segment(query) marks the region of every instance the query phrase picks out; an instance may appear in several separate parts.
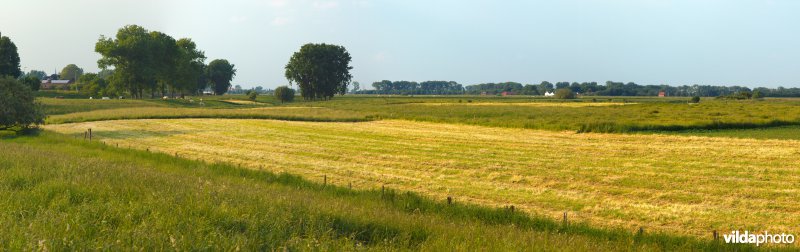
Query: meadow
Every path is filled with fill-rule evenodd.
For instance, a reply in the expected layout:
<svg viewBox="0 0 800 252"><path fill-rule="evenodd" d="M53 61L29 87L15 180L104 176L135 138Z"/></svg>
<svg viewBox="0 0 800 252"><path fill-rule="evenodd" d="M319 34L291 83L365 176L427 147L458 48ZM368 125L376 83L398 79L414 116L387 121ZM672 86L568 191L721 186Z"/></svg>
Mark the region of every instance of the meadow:
<svg viewBox="0 0 800 252"><path fill-rule="evenodd" d="M0 234L0 249L117 249L122 248L195 250L199 249L292 250L508 250L523 248L534 250L752 250L747 246L728 246L712 239L712 232L726 233L735 230L790 232L799 225L796 195L800 188L796 157L800 155L800 99L775 99L736 101L705 98L698 104L688 104L684 98L590 97L572 100L558 100L539 97L435 96L342 96L329 101L299 101L284 104L267 95L250 102L242 94L183 99L106 100L38 98L49 114L42 135L31 137L2 136L0 162L6 168L0 190L9 200L0 219L16 235ZM86 130L92 128L94 142L82 140ZM795 249L791 246L767 246L771 249ZM562 223L565 213L570 221Z"/></svg>
<svg viewBox="0 0 800 252"><path fill-rule="evenodd" d="M92 122L46 126L46 129L80 138L86 129L92 128L96 139L110 145L158 152L212 162L230 163L252 169L299 175L314 181L366 189L386 187L417 192L436 199L452 197L461 202L499 207L512 206L539 215L557 219L565 212L574 220L600 227L633 230L643 227L652 231L708 238L714 230L732 230L743 228L750 230L790 231L800 223L796 218L800 204L796 200L800 179L796 158L800 153L800 142L788 140L761 140L651 135L631 135L559 132L391 120L351 123L292 122L263 120L200 119L138 120Z"/></svg>
<svg viewBox="0 0 800 252"><path fill-rule="evenodd" d="M208 105L201 107L183 100L157 100L147 101L160 109L138 110L143 106L122 104L115 108L136 108L127 110L112 111L107 107L88 104L80 105L81 111L103 110L92 113L64 113L52 117L50 123L55 123L118 119L174 118L179 108L198 108L213 116L221 114L239 114L232 111L221 113L213 109L230 109L276 107L270 112L278 114L285 106L288 111L281 112L299 118L307 117L318 119L329 114L332 122L349 114L362 120L397 119L417 121L498 127L536 129L559 131L614 133L681 131L767 128L800 125L800 99L774 99L738 101L707 99L698 104L688 104L685 99L671 98L610 98L598 97L564 101L531 97L457 97L346 96L329 101L315 102L298 102L281 104L272 97L260 97L257 103L235 103L229 101L236 100L244 101L244 97L240 95L207 98ZM325 113L321 110L295 110L299 107L326 108ZM43 100L45 108L53 106L51 101ZM192 112L193 118L204 112Z"/></svg>
<svg viewBox="0 0 800 252"><path fill-rule="evenodd" d="M355 190L308 181L296 176L244 169L227 164L211 164L156 153L118 148L46 132L36 137L19 137L0 141L0 193L3 197L0 206L0 250L26 251L101 250L271 250L403 251L548 250L591 251L603 250L634 251L671 250L756 250L751 246L733 246L690 238L648 233L637 234L624 230L609 230L533 217L522 212L429 200L414 193L391 190Z"/></svg>

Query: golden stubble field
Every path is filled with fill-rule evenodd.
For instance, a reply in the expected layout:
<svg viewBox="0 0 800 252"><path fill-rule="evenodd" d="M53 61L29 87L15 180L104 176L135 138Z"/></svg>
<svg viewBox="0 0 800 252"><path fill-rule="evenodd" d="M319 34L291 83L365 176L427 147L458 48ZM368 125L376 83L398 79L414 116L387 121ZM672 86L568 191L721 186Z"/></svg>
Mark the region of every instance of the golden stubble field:
<svg viewBox="0 0 800 252"><path fill-rule="evenodd" d="M402 121L378 121L354 123L331 123L225 119L176 119L172 120L127 120L48 125L46 129L78 136L91 127L96 139L110 144L180 155L187 158L234 163L251 168L296 174L321 182L325 174L329 183L372 190L383 185L394 189L415 191L437 198L453 197L457 201L499 206L511 205L538 214L559 218L567 211L572 221L584 221L593 225L634 230L641 226L648 230L710 238L712 230L727 232L734 229L777 232L795 232L800 223L800 141L784 140L760 140L653 135L586 134Z"/></svg>

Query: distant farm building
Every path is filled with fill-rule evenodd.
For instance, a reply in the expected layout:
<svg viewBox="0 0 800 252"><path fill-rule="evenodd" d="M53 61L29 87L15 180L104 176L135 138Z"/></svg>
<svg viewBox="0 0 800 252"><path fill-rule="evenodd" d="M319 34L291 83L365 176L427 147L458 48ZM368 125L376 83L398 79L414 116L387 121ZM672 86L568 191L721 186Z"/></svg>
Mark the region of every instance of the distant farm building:
<svg viewBox="0 0 800 252"><path fill-rule="evenodd" d="M659 97L666 97L666 92L664 91L659 91L658 96Z"/></svg>
<svg viewBox="0 0 800 252"><path fill-rule="evenodd" d="M546 97L554 97L555 95L555 93L553 92L547 92L543 95Z"/></svg>
<svg viewBox="0 0 800 252"><path fill-rule="evenodd" d="M502 96L506 96L515 95L515 93L513 92L505 91L501 93Z"/></svg>
<svg viewBox="0 0 800 252"><path fill-rule="evenodd" d="M71 80L56 80L46 79L41 81L41 89L64 89L68 87L66 86L73 83L73 81Z"/></svg>

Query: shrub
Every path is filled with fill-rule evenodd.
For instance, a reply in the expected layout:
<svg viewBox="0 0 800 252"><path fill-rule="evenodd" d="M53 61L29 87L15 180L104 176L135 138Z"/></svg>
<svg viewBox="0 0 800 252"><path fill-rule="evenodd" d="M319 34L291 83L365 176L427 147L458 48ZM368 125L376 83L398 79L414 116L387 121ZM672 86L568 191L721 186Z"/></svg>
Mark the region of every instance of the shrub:
<svg viewBox="0 0 800 252"><path fill-rule="evenodd" d="M44 123L45 116L41 107L34 99L34 92L26 85L12 78L0 78L0 130L15 128L25 129Z"/></svg>
<svg viewBox="0 0 800 252"><path fill-rule="evenodd" d="M699 103L700 101L700 97L698 96L693 96L689 101L689 103Z"/></svg>
<svg viewBox="0 0 800 252"><path fill-rule="evenodd" d="M252 101L256 101L258 94L256 91L252 90L251 90L247 92L248 99Z"/></svg>
<svg viewBox="0 0 800 252"><path fill-rule="evenodd" d="M719 96L715 98L719 99L738 100L745 100L752 99L753 97L753 93L745 91L741 91L741 92L734 93L729 95Z"/></svg>
<svg viewBox="0 0 800 252"><path fill-rule="evenodd" d="M563 88L561 89L556 90L554 97L558 99L575 99L576 97L575 93L570 90L570 89Z"/></svg>
<svg viewBox="0 0 800 252"><path fill-rule="evenodd" d="M752 95L752 99L760 99L764 97L762 93L760 92L762 91L756 90L754 91L753 91Z"/></svg>
<svg viewBox="0 0 800 252"><path fill-rule="evenodd" d="M274 92L276 98L282 102L292 102L294 98L295 94L294 90L286 86L281 86L277 88L276 88Z"/></svg>

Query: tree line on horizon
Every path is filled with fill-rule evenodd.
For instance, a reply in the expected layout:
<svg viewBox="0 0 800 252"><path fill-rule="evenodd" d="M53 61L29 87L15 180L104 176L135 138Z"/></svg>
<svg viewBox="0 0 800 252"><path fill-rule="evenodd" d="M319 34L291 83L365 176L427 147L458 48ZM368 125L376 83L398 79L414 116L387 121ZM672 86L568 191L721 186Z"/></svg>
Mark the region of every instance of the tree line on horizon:
<svg viewBox="0 0 800 252"><path fill-rule="evenodd" d="M546 81L536 84L524 84L516 82L484 83L464 86L454 81L426 81L421 83L409 81L396 81L385 80L372 83L374 90L353 90L352 93L361 94L411 95L499 95L503 93L519 95L541 95L561 89L566 89L578 94L590 96L658 96L661 91L667 96L690 97L694 96L711 97L728 96L744 92L749 93L757 93L765 97L800 97L800 88L786 88L782 87L774 88L759 87L752 89L748 87L740 86L687 85L676 86L666 85L642 85L631 82L626 83L622 82L607 81L604 85L593 82L559 82L553 83Z"/></svg>

